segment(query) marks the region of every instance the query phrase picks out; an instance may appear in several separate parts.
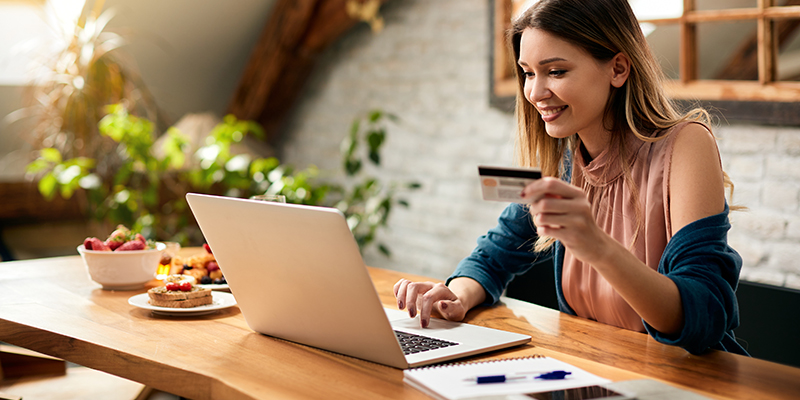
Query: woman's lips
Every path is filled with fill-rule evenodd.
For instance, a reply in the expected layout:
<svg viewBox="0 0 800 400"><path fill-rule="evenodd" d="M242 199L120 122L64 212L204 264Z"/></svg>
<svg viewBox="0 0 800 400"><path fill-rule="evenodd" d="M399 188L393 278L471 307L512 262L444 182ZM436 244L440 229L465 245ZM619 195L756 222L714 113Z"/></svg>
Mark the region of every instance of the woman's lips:
<svg viewBox="0 0 800 400"><path fill-rule="evenodd" d="M556 107L551 107L543 109L538 109L542 118L546 122L551 122L558 118L562 113L568 106L564 106Z"/></svg>

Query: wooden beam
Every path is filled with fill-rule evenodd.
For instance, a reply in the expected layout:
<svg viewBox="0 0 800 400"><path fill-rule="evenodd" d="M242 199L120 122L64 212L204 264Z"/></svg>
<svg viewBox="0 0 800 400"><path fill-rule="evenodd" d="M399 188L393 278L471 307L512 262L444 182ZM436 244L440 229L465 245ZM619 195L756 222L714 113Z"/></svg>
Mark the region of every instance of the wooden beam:
<svg viewBox="0 0 800 400"><path fill-rule="evenodd" d="M748 101L760 101L796 103L800 95L800 82L771 82L765 85L755 81L723 81L703 79L687 83L683 83L675 81L666 81L665 87L669 96L674 99L695 100Z"/></svg>
<svg viewBox="0 0 800 400"><path fill-rule="evenodd" d="M312 70L318 56L329 46L358 22L347 14L346 8L348 0L278 0L272 10L258 43L254 49L227 111L241 119L256 120L263 125L267 136L267 140L274 140Z"/></svg>
<svg viewBox="0 0 800 400"><path fill-rule="evenodd" d="M493 25L495 28L493 33L493 76L495 87L503 82L510 80L514 83L516 83L514 70L516 62L510 53L507 45L506 32L510 28L512 15L512 6L511 2L499 1L494 1L494 18ZM511 92L512 95L516 92Z"/></svg>
<svg viewBox="0 0 800 400"><path fill-rule="evenodd" d="M284 67L287 63L287 59L298 45L307 28L311 17L319 0L278 0L272 8L271 13L259 39L251 54L250 59L244 71L228 110L239 118L251 120L258 118L263 110L264 105L269 94L279 82Z"/></svg>
<svg viewBox="0 0 800 400"><path fill-rule="evenodd" d="M768 83L774 81L775 61L775 51L776 47L772 30L773 28L773 22L765 18L761 18L757 20L757 33L758 49L757 53L758 61L758 80L763 85ZM758 5L760 10L764 10L771 5L771 0L759 0Z"/></svg>
<svg viewBox="0 0 800 400"><path fill-rule="evenodd" d="M800 6L796 5L790 0L783 6L777 7L771 6L763 10L756 8L731 9L713 10L693 11L685 13L682 17L678 17L647 19L640 20L640 22L645 22L657 25L673 25L685 21L693 23L718 22L737 20L754 20L760 18L768 18L776 20L787 19L795 19L800 17Z"/></svg>
<svg viewBox="0 0 800 400"><path fill-rule="evenodd" d="M767 36L767 32L763 32L761 28L770 29L772 33L772 42L774 58L768 63L767 54L760 56L766 58L761 62L765 65L767 75L771 75L773 81L777 78L777 58L780 48L784 46L800 26L800 19L782 19L772 22L772 28L759 26L758 32L742 43L737 50L733 53L724 69L717 73L714 78L718 80L759 80L759 35ZM795 6L800 5L800 0L787 0L787 6Z"/></svg>

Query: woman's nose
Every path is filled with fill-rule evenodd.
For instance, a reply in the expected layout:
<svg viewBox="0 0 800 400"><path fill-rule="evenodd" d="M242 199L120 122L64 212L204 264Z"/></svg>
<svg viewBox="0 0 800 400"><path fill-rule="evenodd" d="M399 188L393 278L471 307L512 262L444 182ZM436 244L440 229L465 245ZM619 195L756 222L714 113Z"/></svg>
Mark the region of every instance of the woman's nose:
<svg viewBox="0 0 800 400"><path fill-rule="evenodd" d="M531 89L529 94L528 99L532 104L536 104L539 101L549 98L552 94L549 88L545 79L536 79L530 83Z"/></svg>

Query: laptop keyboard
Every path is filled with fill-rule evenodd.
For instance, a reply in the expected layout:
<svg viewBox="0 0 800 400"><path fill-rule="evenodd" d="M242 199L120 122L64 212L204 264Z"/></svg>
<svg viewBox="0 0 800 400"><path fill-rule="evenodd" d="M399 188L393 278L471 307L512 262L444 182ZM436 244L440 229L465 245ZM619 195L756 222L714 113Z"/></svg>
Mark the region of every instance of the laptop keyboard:
<svg viewBox="0 0 800 400"><path fill-rule="evenodd" d="M443 340L425 336L398 331L394 331L405 355L414 354L426 351L457 345L458 343Z"/></svg>

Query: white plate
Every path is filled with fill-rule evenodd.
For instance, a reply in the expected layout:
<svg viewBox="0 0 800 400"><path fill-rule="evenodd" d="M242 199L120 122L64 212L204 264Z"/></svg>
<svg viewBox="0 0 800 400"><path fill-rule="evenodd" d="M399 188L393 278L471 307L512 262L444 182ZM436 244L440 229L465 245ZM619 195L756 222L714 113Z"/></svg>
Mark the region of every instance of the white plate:
<svg viewBox="0 0 800 400"><path fill-rule="evenodd" d="M231 307L237 304L235 299L232 294L228 293L216 291L212 293L212 304L203 305L191 308L174 308L154 306L149 303L149 295L144 293L133 296L128 300L129 304L141 308L149 310L157 314L179 316L192 316L208 314L215 312L219 310Z"/></svg>
<svg viewBox="0 0 800 400"><path fill-rule="evenodd" d="M196 284L196 286L203 288L207 288L212 290L229 292L230 290L228 285L226 284Z"/></svg>

